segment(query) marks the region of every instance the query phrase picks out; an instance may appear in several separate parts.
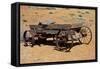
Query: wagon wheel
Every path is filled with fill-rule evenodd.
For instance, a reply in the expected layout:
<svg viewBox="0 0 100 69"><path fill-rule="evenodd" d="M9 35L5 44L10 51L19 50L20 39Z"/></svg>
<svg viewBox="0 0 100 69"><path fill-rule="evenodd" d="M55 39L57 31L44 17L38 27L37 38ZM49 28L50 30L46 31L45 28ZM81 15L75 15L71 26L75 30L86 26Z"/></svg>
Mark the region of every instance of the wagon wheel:
<svg viewBox="0 0 100 69"><path fill-rule="evenodd" d="M31 47L33 47L35 44L35 40L32 36L31 45L32 43Z"/></svg>
<svg viewBox="0 0 100 69"><path fill-rule="evenodd" d="M79 39L80 43L85 44L89 44L91 42L92 38L92 33L89 27L84 26L83 28L82 26L79 32L81 35L81 37Z"/></svg>
<svg viewBox="0 0 100 69"><path fill-rule="evenodd" d="M71 41L70 44L66 50L66 52L69 52L73 46L75 38L74 39L75 33L77 31L71 30L68 31L66 37L67 35L67 41ZM70 39L69 40L69 38L70 38Z"/></svg>
<svg viewBox="0 0 100 69"><path fill-rule="evenodd" d="M29 40L26 40L26 37L27 31L28 30L24 31L23 35L24 45L25 47L28 46L27 41Z"/></svg>
<svg viewBox="0 0 100 69"><path fill-rule="evenodd" d="M35 33L32 33L34 32L30 30L29 32L30 32L32 40L31 38L31 45L32 43L31 47L33 47L35 45L35 41L34 36L35 38Z"/></svg>
<svg viewBox="0 0 100 69"><path fill-rule="evenodd" d="M61 50L62 46L61 48L62 43L64 45L66 43L67 43L66 35L66 31L60 31L56 36L56 45L55 49L57 50Z"/></svg>

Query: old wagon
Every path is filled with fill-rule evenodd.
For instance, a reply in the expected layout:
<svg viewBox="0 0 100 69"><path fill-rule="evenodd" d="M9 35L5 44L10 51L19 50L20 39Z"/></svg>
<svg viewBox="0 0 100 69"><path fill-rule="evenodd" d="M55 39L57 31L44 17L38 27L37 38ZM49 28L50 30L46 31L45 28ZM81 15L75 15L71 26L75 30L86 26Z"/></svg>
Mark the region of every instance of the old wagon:
<svg viewBox="0 0 100 69"><path fill-rule="evenodd" d="M58 49L62 48L61 47L62 44L63 46L67 44L69 41L73 47L73 42L76 41L77 41L82 44L89 44L92 38L92 33L89 27L85 26L84 26L81 24L72 24L74 25L68 24L57 24L53 23L47 24L42 24L41 22L37 25L28 25L30 26L30 30L29 31L31 34L32 35L30 41L32 43L32 47L35 43L35 41L37 41L42 40L40 42L40 44L43 40L44 42L48 40L48 38L52 38L52 41L56 44L56 48Z"/></svg>

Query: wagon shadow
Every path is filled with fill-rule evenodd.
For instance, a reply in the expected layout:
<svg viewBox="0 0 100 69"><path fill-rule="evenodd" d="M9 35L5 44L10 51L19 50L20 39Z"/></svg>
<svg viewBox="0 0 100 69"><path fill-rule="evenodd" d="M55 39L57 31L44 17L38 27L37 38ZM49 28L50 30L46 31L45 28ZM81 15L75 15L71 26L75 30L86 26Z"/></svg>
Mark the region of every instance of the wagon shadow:
<svg viewBox="0 0 100 69"><path fill-rule="evenodd" d="M78 42L74 43L73 42L73 47L71 43L67 43L65 47L60 51L64 52L62 51L67 52L71 52L71 49L77 46L82 45Z"/></svg>
<svg viewBox="0 0 100 69"><path fill-rule="evenodd" d="M74 42L72 47L71 43L67 43L66 46L60 46L63 48L60 50L57 51L67 52L71 52L70 51L72 48L76 46L81 45L79 42L75 42L75 44ZM51 46L56 47L56 44L51 40L49 40L44 43L42 44L45 46L47 45ZM55 47L54 50L56 50ZM70 49L70 50L69 50L66 49Z"/></svg>
<svg viewBox="0 0 100 69"><path fill-rule="evenodd" d="M55 46L56 44L51 40L49 40L45 42L44 45L46 45Z"/></svg>
<svg viewBox="0 0 100 69"><path fill-rule="evenodd" d="M70 51L73 47L77 46L82 45L78 42L73 43L73 46L72 43L68 43L64 46L59 47L62 49L59 50L55 49L56 47L56 43L53 42L55 41L49 40L44 42L38 41L36 41L35 45L33 47L36 45L38 45L40 47L47 46L45 45L52 46L54 47L54 50L65 52L72 52ZM43 46L40 45L43 44Z"/></svg>
<svg viewBox="0 0 100 69"><path fill-rule="evenodd" d="M41 41L36 41L36 44L34 45L40 45L38 46L43 47L39 44L43 44L44 46L48 45L51 46L55 46L56 44L52 42L54 41L50 40L48 41L43 42Z"/></svg>
<svg viewBox="0 0 100 69"><path fill-rule="evenodd" d="M74 47L81 45L79 42L75 42L77 43L73 43L73 47L71 43L67 43L64 47L63 45L60 50L57 51L66 52L71 52L71 49ZM56 50L56 49L55 48L55 50Z"/></svg>

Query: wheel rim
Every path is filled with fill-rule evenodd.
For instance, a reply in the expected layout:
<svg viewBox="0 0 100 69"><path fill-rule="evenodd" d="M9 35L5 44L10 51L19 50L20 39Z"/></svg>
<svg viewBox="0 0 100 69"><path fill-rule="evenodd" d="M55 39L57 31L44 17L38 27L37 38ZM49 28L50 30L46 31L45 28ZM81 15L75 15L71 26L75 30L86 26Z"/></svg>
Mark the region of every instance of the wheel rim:
<svg viewBox="0 0 100 69"><path fill-rule="evenodd" d="M85 26L81 28L80 31L80 35L81 35L80 39L79 39L82 44L89 44L91 42L92 38L92 33L90 29L91 28L89 28Z"/></svg>
<svg viewBox="0 0 100 69"><path fill-rule="evenodd" d="M57 36L56 34L56 46L59 48L60 47L59 42L60 40L64 40L64 42L67 42L66 36L66 32L65 31L61 31Z"/></svg>

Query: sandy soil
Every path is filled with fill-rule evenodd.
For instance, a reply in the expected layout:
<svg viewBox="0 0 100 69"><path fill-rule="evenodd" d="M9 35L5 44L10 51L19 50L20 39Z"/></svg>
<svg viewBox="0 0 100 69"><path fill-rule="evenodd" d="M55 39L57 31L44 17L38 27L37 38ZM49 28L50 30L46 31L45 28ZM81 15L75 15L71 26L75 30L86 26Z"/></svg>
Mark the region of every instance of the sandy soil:
<svg viewBox="0 0 100 69"><path fill-rule="evenodd" d="M76 45L72 48L70 52L59 51L55 50L54 49L55 46L48 45L44 45L42 44L40 48L38 45L33 46L35 47L29 47L31 46L25 47L23 46L23 42L21 42L20 47L20 62L21 64L30 63L46 62L50 62L65 61L82 60L88 60L95 59L95 10L79 9L68 9L70 8L65 9L57 8L56 10L52 9L51 10L43 9L37 9L34 7L25 6L21 6L21 16L20 14L21 18L21 37L20 37L22 40L22 35L24 31L29 29L29 26L27 25L34 25L32 24L36 25L40 22L39 21L46 23L46 21L51 21L52 23L52 20L56 22L58 24L69 24L82 23L80 22L85 23L83 24L87 26L91 29L92 33L92 40L89 45L81 44L83 45ZM83 19L81 21L77 19L80 17ZM51 11L54 14L50 14Z"/></svg>
<svg viewBox="0 0 100 69"><path fill-rule="evenodd" d="M22 64L26 63L30 63L45 62L53 62L62 61L66 61L81 60L88 60L95 59L95 48L94 50L95 47L88 45L86 45L82 44L84 45L77 45L73 47L70 51L71 52L67 52L54 50L54 46L45 45L41 45L41 47L40 47L37 45L33 46L35 47L29 47L31 46L28 47L24 47L22 44L21 47L21 62Z"/></svg>

